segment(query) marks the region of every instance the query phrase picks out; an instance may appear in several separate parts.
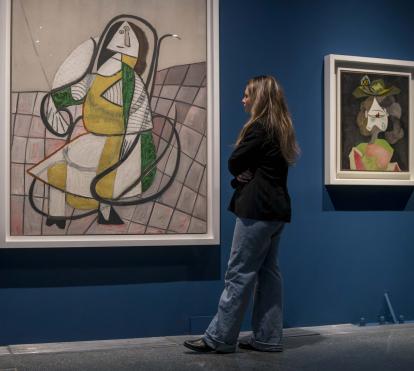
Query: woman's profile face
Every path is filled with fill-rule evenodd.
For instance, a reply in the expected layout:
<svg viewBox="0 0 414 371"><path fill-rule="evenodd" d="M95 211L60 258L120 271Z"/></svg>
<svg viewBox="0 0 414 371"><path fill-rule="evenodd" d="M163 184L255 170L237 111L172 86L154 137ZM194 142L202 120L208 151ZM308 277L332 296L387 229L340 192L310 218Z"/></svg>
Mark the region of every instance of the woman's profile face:
<svg viewBox="0 0 414 371"><path fill-rule="evenodd" d="M251 107L252 103L248 87L246 87L244 93L242 101L242 103L244 107L245 112L249 112L251 111Z"/></svg>

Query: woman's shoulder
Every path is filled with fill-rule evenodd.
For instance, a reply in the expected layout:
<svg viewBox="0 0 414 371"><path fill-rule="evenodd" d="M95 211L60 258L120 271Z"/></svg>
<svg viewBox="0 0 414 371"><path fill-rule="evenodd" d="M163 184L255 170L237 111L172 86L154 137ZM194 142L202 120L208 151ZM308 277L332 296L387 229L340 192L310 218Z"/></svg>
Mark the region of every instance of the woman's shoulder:
<svg viewBox="0 0 414 371"><path fill-rule="evenodd" d="M255 121L252 127L252 131L253 129L256 136L261 136L266 144L278 147L280 144L279 139L276 135L275 133L269 132L269 128L266 126L265 122L261 120L256 120L258 121Z"/></svg>
<svg viewBox="0 0 414 371"><path fill-rule="evenodd" d="M264 129L265 127L265 122L263 120L259 119L257 120L256 120L252 123L252 127L259 129Z"/></svg>
<svg viewBox="0 0 414 371"><path fill-rule="evenodd" d="M267 138L265 127L260 121L256 121L251 123L246 131L243 139L242 142L250 142L254 141L255 142L259 141L263 141Z"/></svg>
<svg viewBox="0 0 414 371"><path fill-rule="evenodd" d="M265 134L266 132L266 128L264 122L260 120L256 120L251 124L250 129L249 131L257 133L260 133Z"/></svg>

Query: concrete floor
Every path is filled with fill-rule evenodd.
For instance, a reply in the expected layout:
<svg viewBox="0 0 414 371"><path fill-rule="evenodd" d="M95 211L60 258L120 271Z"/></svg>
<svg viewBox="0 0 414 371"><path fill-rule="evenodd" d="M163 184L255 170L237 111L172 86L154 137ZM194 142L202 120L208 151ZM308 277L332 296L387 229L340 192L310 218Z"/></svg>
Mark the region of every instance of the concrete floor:
<svg viewBox="0 0 414 371"><path fill-rule="evenodd" d="M313 371L414 371L414 324L373 326L361 327L346 324L342 325L286 329L285 334L285 351L281 353L263 353L240 350L233 354L202 354L193 352L182 346L182 342L191 337L187 336L67 343L21 345L0 347L0 371L9 370L47 371L52 370L96 370L103 371L142 370L146 371L175 370L261 370L296 371L300 370Z"/></svg>

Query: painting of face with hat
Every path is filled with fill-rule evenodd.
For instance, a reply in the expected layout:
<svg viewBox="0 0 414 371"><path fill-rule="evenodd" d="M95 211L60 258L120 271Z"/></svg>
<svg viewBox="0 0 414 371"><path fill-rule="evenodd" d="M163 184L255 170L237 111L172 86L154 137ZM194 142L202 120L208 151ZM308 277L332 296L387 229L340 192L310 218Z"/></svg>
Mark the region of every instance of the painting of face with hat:
<svg viewBox="0 0 414 371"><path fill-rule="evenodd" d="M409 154L408 142L409 94L409 79L407 75L392 73L382 73L360 70L351 70L339 69L340 86L339 99L340 109L340 162L341 170L389 172L401 172L408 171L409 166L408 162Z"/></svg>

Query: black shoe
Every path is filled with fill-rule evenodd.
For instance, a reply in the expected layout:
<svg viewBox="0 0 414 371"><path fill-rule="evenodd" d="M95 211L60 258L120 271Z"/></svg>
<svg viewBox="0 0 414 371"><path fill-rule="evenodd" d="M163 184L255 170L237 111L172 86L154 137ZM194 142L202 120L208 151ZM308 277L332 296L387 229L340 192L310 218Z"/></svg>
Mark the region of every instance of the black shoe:
<svg viewBox="0 0 414 371"><path fill-rule="evenodd" d="M66 220L65 219L61 219L58 217L48 216L46 220L46 224L47 226L51 226L55 224L56 224L57 227L61 229L65 229L66 224Z"/></svg>
<svg viewBox="0 0 414 371"><path fill-rule="evenodd" d="M98 224L111 225L120 225L124 224L124 223L119 215L118 215L113 207L111 207L110 210L110 212L108 220L105 219L101 211L99 209L98 212L98 221L97 219Z"/></svg>
<svg viewBox="0 0 414 371"><path fill-rule="evenodd" d="M192 340L188 340L184 341L183 345L188 348L194 351L199 352L207 353L208 352L212 352L215 350L207 344L206 343L203 338L198 338L200 339Z"/></svg>
<svg viewBox="0 0 414 371"><path fill-rule="evenodd" d="M249 343L239 342L238 345L239 348L247 350L256 350L256 348L255 348Z"/></svg>
<svg viewBox="0 0 414 371"><path fill-rule="evenodd" d="M238 345L240 349L248 350L252 351L267 352L283 352L283 347L281 346L278 348L274 350L265 350L256 348L249 343L245 342L239 342Z"/></svg>

